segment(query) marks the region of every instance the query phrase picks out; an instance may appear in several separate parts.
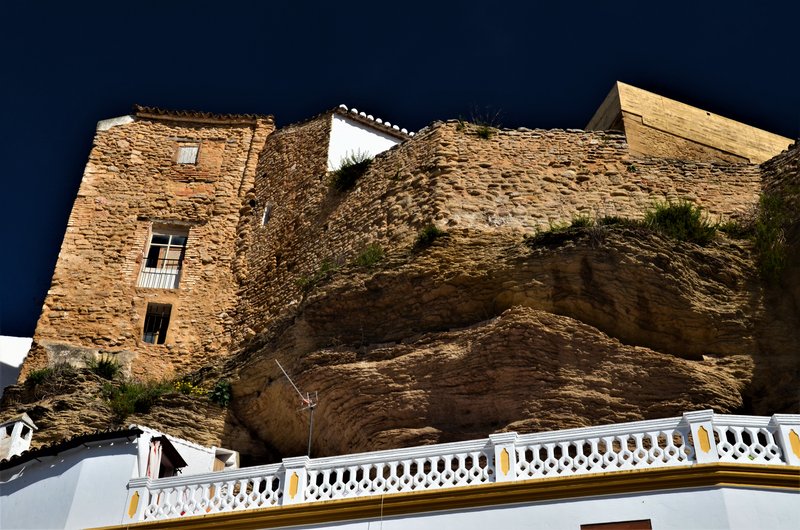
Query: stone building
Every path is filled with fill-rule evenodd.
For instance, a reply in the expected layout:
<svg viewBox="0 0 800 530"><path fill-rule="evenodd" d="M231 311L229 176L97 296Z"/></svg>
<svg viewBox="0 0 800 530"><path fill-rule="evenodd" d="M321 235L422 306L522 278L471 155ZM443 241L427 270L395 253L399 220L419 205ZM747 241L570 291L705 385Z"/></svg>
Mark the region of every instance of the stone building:
<svg viewBox="0 0 800 530"><path fill-rule="evenodd" d="M758 163L788 147L792 141L721 117L697 118L705 112L618 82L585 130L490 130L458 121L436 122L416 134L345 106L276 130L271 116L225 115L137 107L132 115L100 122L67 228L59 257L21 378L31 369L62 360L78 363L101 354L112 354L137 377L180 375L233 351L301 299L308 284L322 268L342 265L376 242L386 249L408 247L421 227L431 223L450 230L531 232L579 216L617 215L638 216L655 200L687 199L707 209L715 218L735 218L754 204L762 186ZM355 187L346 193L330 190L329 175L346 156L360 153L375 157Z"/></svg>

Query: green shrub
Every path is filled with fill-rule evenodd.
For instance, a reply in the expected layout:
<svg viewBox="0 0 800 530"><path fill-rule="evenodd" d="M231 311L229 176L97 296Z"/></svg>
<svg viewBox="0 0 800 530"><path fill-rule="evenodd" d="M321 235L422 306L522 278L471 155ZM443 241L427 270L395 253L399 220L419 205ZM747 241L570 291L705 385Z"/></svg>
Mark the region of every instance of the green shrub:
<svg viewBox="0 0 800 530"><path fill-rule="evenodd" d="M708 243L714 238L716 231L716 225L709 223L707 217L703 214L702 209L687 201L682 201L674 203L668 201L663 203L656 203L653 208L646 212L643 224L647 228L657 231L675 239L704 245Z"/></svg>
<svg viewBox="0 0 800 530"><path fill-rule="evenodd" d="M47 380L51 377L52 370L49 366L45 368L32 370L28 375L24 383L29 387L33 387L39 385Z"/></svg>
<svg viewBox="0 0 800 530"><path fill-rule="evenodd" d="M36 387L45 383L52 383L57 382L62 378L76 374L76 370L72 365L67 362L59 362L54 365L39 369L33 370L29 373L25 380L25 384L30 388Z"/></svg>
<svg viewBox="0 0 800 530"><path fill-rule="evenodd" d="M482 139L489 139L493 136L494 132L495 132L493 128L487 125L478 125L475 130L477 136Z"/></svg>
<svg viewBox="0 0 800 530"><path fill-rule="evenodd" d="M208 395L210 401L224 407L230 403L232 395L231 388L231 383L225 379L220 379L215 385Z"/></svg>
<svg viewBox="0 0 800 530"><path fill-rule="evenodd" d="M736 220L725 221L717 225L717 229L731 237L737 239L749 239L755 236L755 224Z"/></svg>
<svg viewBox="0 0 800 530"><path fill-rule="evenodd" d="M102 355L99 359L91 358L86 361L87 368L94 373L101 377L112 381L121 372L121 366L115 358L109 355Z"/></svg>
<svg viewBox="0 0 800 530"><path fill-rule="evenodd" d="M758 212L754 226L754 239L758 265L762 278L769 282L777 282L786 266L787 260L787 247L785 227L789 222L789 209L785 202L780 196L763 194L760 198Z"/></svg>
<svg viewBox="0 0 800 530"><path fill-rule="evenodd" d="M133 413L147 413L162 395L175 391L173 387L168 381L148 381L126 380L118 384L106 383L102 392L116 418L121 421Z"/></svg>
<svg viewBox="0 0 800 530"><path fill-rule="evenodd" d="M380 245L376 244L370 244L362 250L362 251L356 258L354 262L356 266L365 267L371 267L383 259L384 255L384 251Z"/></svg>
<svg viewBox="0 0 800 530"><path fill-rule="evenodd" d="M591 227L595 225L594 221L591 217L582 215L577 217L573 218L569 227L574 228Z"/></svg>
<svg viewBox="0 0 800 530"><path fill-rule="evenodd" d="M415 241L414 248L421 249L430 246L436 239L449 236L447 232L440 229L431 223L421 229Z"/></svg>
<svg viewBox="0 0 800 530"><path fill-rule="evenodd" d="M338 168L331 173L330 180L330 185L336 190L341 192L346 191L352 188L357 180L366 172L372 160L372 156L365 152L357 151L346 156L341 162Z"/></svg>

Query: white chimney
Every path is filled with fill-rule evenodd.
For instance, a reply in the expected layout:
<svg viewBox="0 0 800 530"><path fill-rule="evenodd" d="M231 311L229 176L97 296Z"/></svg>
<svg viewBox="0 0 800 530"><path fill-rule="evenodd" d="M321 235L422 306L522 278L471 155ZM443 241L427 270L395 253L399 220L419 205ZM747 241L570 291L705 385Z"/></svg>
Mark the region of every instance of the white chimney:
<svg viewBox="0 0 800 530"><path fill-rule="evenodd" d="M0 424L0 460L7 459L20 454L29 449L31 444L33 431L38 429L27 414L24 413L17 417Z"/></svg>

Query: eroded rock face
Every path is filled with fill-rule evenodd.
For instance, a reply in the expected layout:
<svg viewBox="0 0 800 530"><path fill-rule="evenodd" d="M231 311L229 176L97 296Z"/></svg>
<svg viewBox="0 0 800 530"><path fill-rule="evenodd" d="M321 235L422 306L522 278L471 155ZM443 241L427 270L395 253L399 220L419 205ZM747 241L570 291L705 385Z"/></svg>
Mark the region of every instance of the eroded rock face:
<svg viewBox="0 0 800 530"><path fill-rule="evenodd" d="M480 437L499 430L535 431L669 416L706 407L722 412L741 411L754 375L762 370L760 331L765 325L780 327L784 336L797 336L788 322L764 321L763 302L748 251L739 243L722 238L706 248L677 242L660 235L625 228L579 229L546 246L504 234L454 234L425 251L394 254L375 271L345 270L310 294L283 333L258 349L240 366L233 410L262 438L287 455L304 453L308 424L294 391L273 362L278 357L303 389L320 392L315 418L314 454L323 455ZM782 408L797 406L788 386L784 386Z"/></svg>

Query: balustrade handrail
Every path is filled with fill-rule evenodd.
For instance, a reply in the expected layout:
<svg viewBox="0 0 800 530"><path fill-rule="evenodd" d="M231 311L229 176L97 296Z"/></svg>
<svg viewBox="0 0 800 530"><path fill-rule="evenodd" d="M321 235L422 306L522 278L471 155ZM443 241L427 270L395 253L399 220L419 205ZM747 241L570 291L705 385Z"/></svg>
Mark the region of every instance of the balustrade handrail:
<svg viewBox="0 0 800 530"><path fill-rule="evenodd" d="M351 465L349 466L384 463L390 460L398 460L417 459L440 456L462 452L480 451L492 446L490 438L465 441L397 449L393 449L316 458L308 461L307 469L323 469L338 464Z"/></svg>
<svg viewBox="0 0 800 530"><path fill-rule="evenodd" d="M658 467L674 467L713 462L729 462L756 465L800 465L800 456L792 446L800 435L800 415L778 414L769 417L715 414L708 410L687 413L678 417L519 435L513 432L496 434L483 439L317 458L297 457L285 459L280 463L192 475L156 479L140 478L129 481L129 495L136 491L145 498L149 519L170 517L175 513L182 515L190 512L169 502L180 503L181 491L190 491L196 505L201 486L205 494L225 484L239 484L238 488L257 488L260 481L268 480L274 489L263 494L258 506L273 506L396 492L401 488L407 490L448 488L466 484L451 473L471 472L473 483L519 480L536 480L544 476L564 476ZM402 466L405 479L420 480L425 473L432 473L425 481L388 485L389 476L381 474ZM218 511L252 509L248 503L211 507ZM125 515L130 522L145 519L143 508L134 515ZM335 476L335 482L305 483L313 478L327 480ZM357 469L363 485L353 482L353 469ZM584 447L592 449L590 455L577 455ZM495 461L502 453L505 461L502 467ZM482 463L478 469L475 458L479 453ZM469 469L458 467L469 459ZM441 476L445 472L450 474L445 481ZM372 476L364 470L373 469ZM427 459L425 466L417 465ZM613 445L605 439L614 439ZM173 492L165 496L160 492Z"/></svg>
<svg viewBox="0 0 800 530"><path fill-rule="evenodd" d="M517 436L517 442L521 444L562 442L573 441L578 439L636 434L653 431L672 429L678 429L683 421L683 417L674 417L654 420L647 420L607 425L575 428L539 433L530 433Z"/></svg>
<svg viewBox="0 0 800 530"><path fill-rule="evenodd" d="M282 474L284 465L283 463L277 463L259 466L254 466L229 470L202 473L184 476L177 476L161 478L151 478L143 477L129 480L129 487L147 485L152 489L163 489L181 487L209 482L221 482L251 478L255 477L274 476Z"/></svg>

